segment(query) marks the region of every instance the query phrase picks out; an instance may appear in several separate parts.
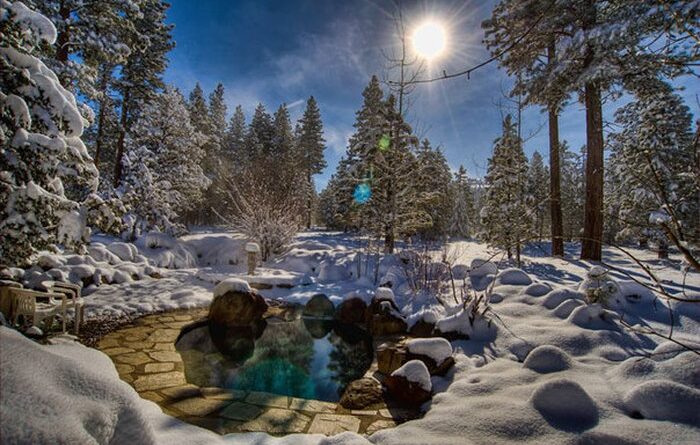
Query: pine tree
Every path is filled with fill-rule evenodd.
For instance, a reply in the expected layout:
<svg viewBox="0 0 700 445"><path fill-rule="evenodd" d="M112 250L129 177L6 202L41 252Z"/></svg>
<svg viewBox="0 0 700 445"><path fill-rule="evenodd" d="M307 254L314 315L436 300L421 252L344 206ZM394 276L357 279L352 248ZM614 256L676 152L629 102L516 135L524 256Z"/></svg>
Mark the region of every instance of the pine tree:
<svg viewBox="0 0 700 445"><path fill-rule="evenodd" d="M307 229L311 226L314 209L312 205L315 188L313 181L313 175L321 173L326 166L324 157L325 143L323 136L323 126L320 111L315 99L312 95L307 102L305 111L299 123L298 134L296 146L297 154L300 170L306 179L306 194L307 192L306 213L307 217L306 222Z"/></svg>
<svg viewBox="0 0 700 445"><path fill-rule="evenodd" d="M144 230L154 228L176 233L183 229L177 224L183 214L198 205L211 181L204 175L200 164L204 156L203 146L206 139L191 125L184 99L179 92L171 88L167 89L145 108L141 116L134 126L127 142L128 151L125 169L127 173L123 187L125 199L139 220L139 229Z"/></svg>
<svg viewBox="0 0 700 445"><path fill-rule="evenodd" d="M171 35L173 25L165 24L166 12L168 5L160 0L139 0L139 10L129 12L131 28L127 38L131 50L121 69L120 77L114 82L115 88L120 93L120 118L119 122L120 132L117 140L113 180L113 184L116 189L120 185L122 177L122 159L125 148L125 141L132 125L138 118L141 110L151 101L157 97L158 91L164 87L162 75L167 65L166 55L174 46Z"/></svg>
<svg viewBox="0 0 700 445"><path fill-rule="evenodd" d="M424 139L417 153L417 161L418 169L414 178L416 188L422 202L423 210L430 216L431 226L421 229L419 233L425 238L431 240L437 239L447 234L452 216L452 207L453 201L451 185L452 176L446 159L439 149L433 149L428 139Z"/></svg>
<svg viewBox="0 0 700 445"><path fill-rule="evenodd" d="M518 137L516 128L508 114L503 123L503 134L495 142L493 155L489 160L487 174L485 179L487 188L484 207L482 211L482 216L486 240L492 245L507 250L510 259L514 250L519 265L522 244L532 235L532 224L531 211L527 203L527 180L528 164L522 148L522 140Z"/></svg>
<svg viewBox="0 0 700 445"><path fill-rule="evenodd" d="M238 160L232 166L240 165L246 162L246 158L244 156L244 144L246 129L246 125L245 116L241 105L237 105L235 109L234 113L229 123L224 140L224 156L232 160Z"/></svg>
<svg viewBox="0 0 700 445"><path fill-rule="evenodd" d="M694 152L691 114L681 98L667 83L657 79L640 78L629 87L635 92L636 100L616 111L616 123L623 129L612 136L612 147L615 158L615 174L620 182L621 193L619 214L623 229L620 233L621 238L629 237L648 238L660 245L659 255L664 258L667 254L668 237L675 237L682 241L692 229L694 221L695 189ZM650 214L660 211L668 216L667 230L655 221L650 221Z"/></svg>
<svg viewBox="0 0 700 445"><path fill-rule="evenodd" d="M273 154L272 143L273 126L271 117L266 111L264 105L260 103L256 108L245 135L243 147L245 155L244 158L248 160L249 168L256 168L267 158Z"/></svg>
<svg viewBox="0 0 700 445"><path fill-rule="evenodd" d="M579 240L583 233L584 210L585 200L585 165L586 149L585 145L581 147L578 155L568 149L568 145L565 140L560 147L560 157L562 160L562 207L564 215L564 237L570 241Z"/></svg>
<svg viewBox="0 0 700 445"><path fill-rule="evenodd" d="M466 170L461 164L455 176L452 185L452 195L453 201L449 232L451 236L468 238L475 229L471 226L476 219L473 196Z"/></svg>
<svg viewBox="0 0 700 445"><path fill-rule="evenodd" d="M38 59L40 45L56 43L56 29L46 17L28 8L21 2L12 3L4 1L0 5L0 141L1 150L0 165L0 200L3 204L0 208L0 258L8 265L25 265L37 250L51 248L58 243L70 248L77 248L88 239L87 208L80 203L91 197L97 186L97 170L80 138L85 122L79 111L75 97L60 85L58 77Z"/></svg>
<svg viewBox="0 0 700 445"><path fill-rule="evenodd" d="M539 152L535 151L532 156L528 169L528 177L527 192L531 200L534 212L533 230L541 240L544 234L544 227L548 219L548 214L547 205L549 198L549 186L548 179L549 173Z"/></svg>

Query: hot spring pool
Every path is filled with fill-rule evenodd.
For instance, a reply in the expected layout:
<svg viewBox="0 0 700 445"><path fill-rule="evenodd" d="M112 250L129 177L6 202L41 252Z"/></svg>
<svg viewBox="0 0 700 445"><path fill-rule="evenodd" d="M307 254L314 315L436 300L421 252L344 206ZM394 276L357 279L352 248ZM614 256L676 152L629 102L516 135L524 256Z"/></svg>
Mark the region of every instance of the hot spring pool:
<svg viewBox="0 0 700 445"><path fill-rule="evenodd" d="M301 398L337 402L348 384L363 376L372 363L373 353L371 337L361 329L324 320L302 318L294 321L264 321L252 328L219 328L207 325L201 326L184 333L178 341L176 347L183 359L186 379L189 383L202 387L217 387L232 390L259 391Z"/></svg>

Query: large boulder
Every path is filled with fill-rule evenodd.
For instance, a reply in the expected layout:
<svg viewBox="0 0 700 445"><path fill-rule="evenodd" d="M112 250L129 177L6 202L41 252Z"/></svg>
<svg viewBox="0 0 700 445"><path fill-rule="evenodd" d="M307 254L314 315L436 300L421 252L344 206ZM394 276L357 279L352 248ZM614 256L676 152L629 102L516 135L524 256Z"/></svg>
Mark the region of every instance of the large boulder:
<svg viewBox="0 0 700 445"><path fill-rule="evenodd" d="M356 409L361 410L383 402L383 393L381 385L377 380L369 377L365 377L351 382L345 390L339 402L341 406L347 409Z"/></svg>
<svg viewBox="0 0 700 445"><path fill-rule="evenodd" d="M385 288L378 288L375 296L365 312L365 323L369 332L375 336L379 336L398 335L406 333L407 327L406 321L395 302L393 296L391 289Z"/></svg>
<svg viewBox="0 0 700 445"><path fill-rule="evenodd" d="M335 316L336 320L345 324L359 324L363 323L365 316L365 312L367 308L367 304L360 298L356 297L352 297L343 301L337 309Z"/></svg>
<svg viewBox="0 0 700 445"><path fill-rule="evenodd" d="M335 314L335 308L333 304L327 296L323 294L316 294L306 304L303 311L303 316L315 318L332 318Z"/></svg>
<svg viewBox="0 0 700 445"><path fill-rule="evenodd" d="M383 343L376 348L376 355L378 370L381 373L388 376L403 365L407 360L407 352L404 344L397 343Z"/></svg>
<svg viewBox="0 0 700 445"><path fill-rule="evenodd" d="M390 395L394 398L409 406L416 407L421 405L430 399L432 387L429 371L423 362L418 360L411 360L395 371L386 379L385 384Z"/></svg>
<svg viewBox="0 0 700 445"><path fill-rule="evenodd" d="M268 308L268 305L262 296L251 289L245 281L234 279L227 279L218 284L214 290L214 298L210 306L208 318L211 324L232 327L248 326L260 321Z"/></svg>

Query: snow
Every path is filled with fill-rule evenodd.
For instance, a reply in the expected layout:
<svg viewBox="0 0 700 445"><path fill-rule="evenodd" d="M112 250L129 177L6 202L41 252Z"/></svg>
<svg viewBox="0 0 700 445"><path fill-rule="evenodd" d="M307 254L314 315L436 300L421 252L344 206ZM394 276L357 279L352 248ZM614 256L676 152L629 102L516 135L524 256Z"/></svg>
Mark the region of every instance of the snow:
<svg viewBox="0 0 700 445"><path fill-rule="evenodd" d="M405 378L410 382L414 383L426 391L430 392L432 389L432 385L429 372L425 364L419 360L410 360L390 374L393 376L400 376Z"/></svg>
<svg viewBox="0 0 700 445"><path fill-rule="evenodd" d="M434 397L424 417L372 435L368 440L351 433L327 438L301 434L278 439L262 434L218 436L167 417L151 403L139 400L127 385L119 382L109 359L101 353L75 345L41 346L21 343L27 357L5 347L7 337L3 332L2 343L3 373L16 373L10 385L2 385L3 403L10 388L23 388L6 400L27 404L23 412L69 396L82 403L67 405L57 402L68 419L85 417L82 406L91 407L93 403L116 406L114 400L123 401L124 410L134 409L133 418L146 420L157 442L289 444L411 444L609 443L696 443L700 420L697 416L700 358L664 339L632 332L619 324L622 314L628 322L668 333L668 305L618 270L606 274L618 283L619 293L609 299L609 305L587 304L579 287L593 265L583 261L544 257L526 249L521 270L501 272L496 294L503 298L490 306L496 317L477 318L472 326L467 310L439 305L431 295L414 295L399 282L390 290L410 325L421 319L436 323L439 330L468 334L469 340L412 340L410 348L445 358L449 349L456 363L448 378L427 376L421 371L401 371L431 388ZM197 232L174 241L193 255L196 267L160 271L163 278L130 279L130 272L146 272L147 263L124 262L106 247L117 240L98 236L88 256L44 253L42 263L48 270L37 266L23 274L38 277L53 271L70 274L73 267L92 266L97 274L121 276L125 282L91 288L85 298L87 318L103 315L135 315L179 308L206 307L212 302L214 285L232 279L241 287L249 279L285 282L279 277L307 277L310 283L259 291L268 298L301 303L322 292L337 306L344 298L358 297L367 302L378 290L373 278L374 266L370 263L371 277L349 275L342 281L320 282L321 264L335 264L357 272L355 249L360 242L341 234L311 232L300 234L294 249L260 268L261 276L246 277L244 264L230 264L225 260L245 254L245 239L233 233ZM661 278L671 293L686 291L692 297L700 287L700 275L681 271L680 257L672 253L670 261L657 262L654 252L632 249ZM694 304L674 304L674 339L690 345L700 345L700 313ZM492 257L486 245L460 240L461 265L470 264L474 259ZM644 281L641 270L629 259L612 250L604 249L604 260ZM67 360L77 371L59 381L51 380L63 372ZM91 390L78 396L68 390L90 383ZM392 260L381 262L381 276L392 268ZM39 376L24 370L43 368L52 370ZM137 239L135 259L147 250ZM573 259L577 246L567 245L567 256ZM206 248L223 245L227 248L209 254ZM52 382L53 388L46 393L42 381ZM156 249L175 249L160 242ZM2 422L2 432L14 426ZM37 428L44 428L42 419L36 419ZM27 432L29 420L20 419ZM427 343L441 341L441 347Z"/></svg>
<svg viewBox="0 0 700 445"><path fill-rule="evenodd" d="M502 271L496 276L496 283L503 285L520 285L518 286L528 285L532 283L532 279L523 271L519 269L515 268L509 268Z"/></svg>
<svg viewBox="0 0 700 445"><path fill-rule="evenodd" d="M246 252L251 253L259 253L260 251L260 247L257 243L249 242L250 243L246 243L245 248Z"/></svg>
<svg viewBox="0 0 700 445"><path fill-rule="evenodd" d="M247 282L241 279L234 278L230 278L223 281L216 285L213 291L213 297L215 298L223 295L229 292L251 293L251 288Z"/></svg>
<svg viewBox="0 0 700 445"><path fill-rule="evenodd" d="M51 21L41 14L30 9L21 2L18 1L11 4L9 8L15 15L15 20L18 22L23 22L32 29L38 39L42 40L51 45L55 43L57 36L57 30ZM2 6L5 7L4 3Z"/></svg>
<svg viewBox="0 0 700 445"><path fill-rule="evenodd" d="M428 338L414 339L407 342L407 349L410 353L422 355L432 358L438 366L451 356L453 352L451 343L443 338Z"/></svg>
<svg viewBox="0 0 700 445"><path fill-rule="evenodd" d="M395 297L394 293L391 288L383 287L379 287L375 292L375 299L378 301L390 301L395 302Z"/></svg>

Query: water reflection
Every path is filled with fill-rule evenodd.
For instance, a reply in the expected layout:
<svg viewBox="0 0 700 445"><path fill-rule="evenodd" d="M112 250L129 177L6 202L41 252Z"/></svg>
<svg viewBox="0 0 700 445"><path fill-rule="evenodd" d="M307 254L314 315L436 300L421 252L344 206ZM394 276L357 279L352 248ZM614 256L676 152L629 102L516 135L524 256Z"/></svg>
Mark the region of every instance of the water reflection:
<svg viewBox="0 0 700 445"><path fill-rule="evenodd" d="M353 380L362 377L372 362L371 338L362 330L352 326L342 325L329 320L303 319L288 322L275 320L248 328L224 328L206 325L193 329L182 336L176 346L183 358L187 381L196 385L269 392L297 397L330 401L338 401L346 385Z"/></svg>

